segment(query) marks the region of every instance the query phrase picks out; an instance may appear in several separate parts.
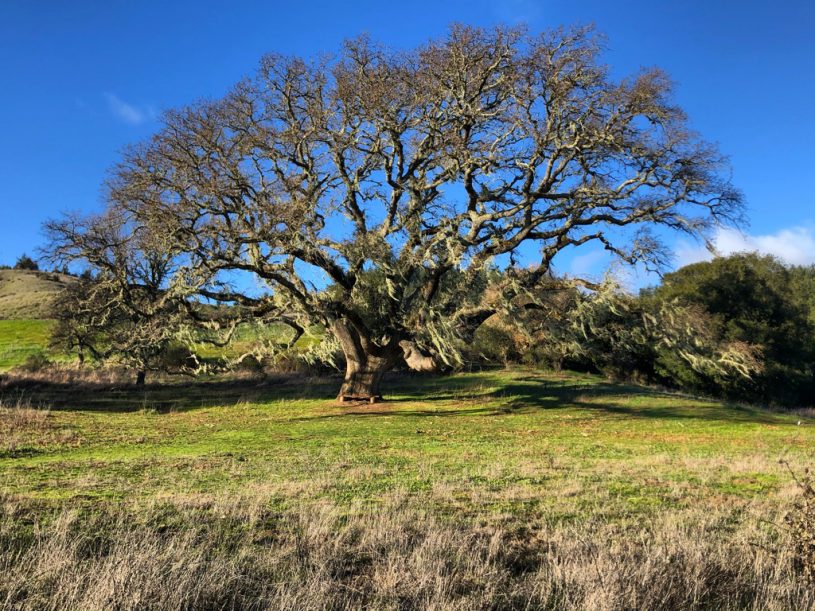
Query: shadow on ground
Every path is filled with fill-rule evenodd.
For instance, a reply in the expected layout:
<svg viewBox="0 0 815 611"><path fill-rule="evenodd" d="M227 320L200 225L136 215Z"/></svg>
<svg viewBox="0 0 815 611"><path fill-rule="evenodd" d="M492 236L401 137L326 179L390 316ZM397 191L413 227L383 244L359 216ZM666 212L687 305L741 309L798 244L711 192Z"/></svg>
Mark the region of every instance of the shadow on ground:
<svg viewBox="0 0 815 611"><path fill-rule="evenodd" d="M792 424L787 415L759 408L711 401L652 388L613 383L573 376L514 374L503 372L485 372L471 375L441 376L394 374L384 382L391 395L383 404L350 404L295 418L301 421L350 417L407 416L459 417L512 415L543 410L580 409L627 417L657 419L697 419L713 421L767 424ZM0 384L0 399L13 404L18 397L59 410L107 412L133 412L147 409L162 413L182 411L250 402L262 403L285 400L332 401L341 381L338 376L308 377L293 375L279 375L260 378L222 379L150 384L142 387L104 383L61 383L38 380L14 380ZM421 409L409 409L412 403L421 404Z"/></svg>
<svg viewBox="0 0 815 611"><path fill-rule="evenodd" d="M183 411L234 404L240 402L255 402L260 403L284 400L320 400L331 399L339 386L339 380L330 378L308 378L289 376L276 376L253 379L222 379L150 384L140 387L135 385L85 382L79 383L50 382L38 380L16 380L0 385L0 399L9 404L14 404L21 398L33 405L44 405L56 410L104 412L133 412L141 410L154 410L160 413Z"/></svg>

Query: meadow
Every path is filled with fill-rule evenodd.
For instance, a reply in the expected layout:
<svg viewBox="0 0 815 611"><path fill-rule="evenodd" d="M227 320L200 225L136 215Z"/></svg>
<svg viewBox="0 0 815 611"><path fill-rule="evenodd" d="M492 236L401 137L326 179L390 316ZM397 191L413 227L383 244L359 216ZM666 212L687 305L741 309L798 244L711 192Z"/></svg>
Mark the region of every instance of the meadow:
<svg viewBox="0 0 815 611"><path fill-rule="evenodd" d="M63 360L68 359L67 355L53 354L49 348L49 343L54 322L50 320L24 319L22 320L0 320L0 372L23 365L30 356L43 354Z"/></svg>
<svg viewBox="0 0 815 611"><path fill-rule="evenodd" d="M794 554L784 519L801 492L791 473L812 464L815 422L810 414L776 412L609 382L597 376L514 369L434 377L393 376L386 403L339 406L333 400L337 379L276 376L134 387L6 381L0 418L0 476L3 512L0 530L0 606L27 608L493 608L812 608L815 592Z"/></svg>

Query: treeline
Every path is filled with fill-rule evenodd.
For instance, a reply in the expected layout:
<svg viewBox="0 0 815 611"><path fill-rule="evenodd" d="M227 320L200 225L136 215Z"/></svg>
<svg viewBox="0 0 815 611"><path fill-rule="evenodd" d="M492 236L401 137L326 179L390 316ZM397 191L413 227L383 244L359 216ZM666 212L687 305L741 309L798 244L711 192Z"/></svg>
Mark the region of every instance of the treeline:
<svg viewBox="0 0 815 611"><path fill-rule="evenodd" d="M695 393L756 403L796 406L815 405L815 267L788 267L769 255L741 254L687 266L665 276L661 284L632 296L610 281L588 289L565 278L551 278L510 301L501 313L489 317L467 341L466 333L452 329L444 340L451 358L442 368L456 368L473 361L520 363L540 367L598 372L616 379L658 384ZM166 287L170 260L152 258L146 263L112 266L109 274L86 275L66 289L54 305L54 347L99 362L113 361L133 368L140 384L148 371L195 373L222 370L251 363L259 370L298 360L341 367L344 356L329 333L317 332L306 344L298 343L306 329L288 321L294 333L280 331L280 311L268 318L248 316L238 307L214 307L181 298ZM513 271L493 269L484 273L473 290L484 303L513 282ZM372 309L384 300L380 275L371 271L359 281L372 289L359 295ZM239 328L252 329L253 342L242 341L241 358L203 357L201 346L210 345L209 353L227 355Z"/></svg>
<svg viewBox="0 0 815 611"><path fill-rule="evenodd" d="M50 270L42 267L40 261L30 256L25 252L18 257L13 265L0 264L0 270L16 270L48 273L76 277L84 279L91 279L93 275L91 269L84 269L78 274L71 271L67 265L60 267L52 267Z"/></svg>
<svg viewBox="0 0 815 611"><path fill-rule="evenodd" d="M611 285L604 290L589 293L575 289L553 293L548 299L548 306L523 316L495 317L478 331L472 351L474 357L541 366L599 372L620 379L655 383L691 392L744 401L793 406L815 404L815 267L787 267L773 257L754 254L740 254L691 265L666 275L660 285L630 296Z"/></svg>
<svg viewBox="0 0 815 611"><path fill-rule="evenodd" d="M16 260L13 266L2 264L0 264L0 269L11 269L31 271L40 271L39 263L34 259L23 252Z"/></svg>

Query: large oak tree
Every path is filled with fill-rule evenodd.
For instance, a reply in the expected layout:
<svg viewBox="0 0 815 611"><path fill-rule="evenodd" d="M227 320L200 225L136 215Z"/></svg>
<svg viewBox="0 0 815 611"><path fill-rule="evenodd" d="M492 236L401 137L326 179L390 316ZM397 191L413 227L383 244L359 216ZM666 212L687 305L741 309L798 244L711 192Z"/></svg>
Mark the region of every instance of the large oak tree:
<svg viewBox="0 0 815 611"><path fill-rule="evenodd" d="M534 303L526 296L551 279L552 260L564 249L595 243L627 262L661 266L665 257L656 226L700 236L716 223L735 220L740 210L740 197L722 174L727 169L718 151L689 130L684 113L671 100L671 80L657 68L615 81L600 61L598 37L589 29L547 32L533 37L520 30L453 27L446 38L409 51L391 51L364 38L348 42L337 56L308 60L269 54L254 75L238 83L225 97L165 113L162 127L149 142L131 149L115 170L108 193L109 204L131 229L162 234L174 258L173 289L267 315L279 313L297 324L320 323L338 340L347 361L346 378L339 397L378 397L381 374L401 362L419 370L454 361L454 344L502 307ZM490 266L508 266L498 283L488 287ZM245 274L262 281L265 291L243 290Z"/></svg>

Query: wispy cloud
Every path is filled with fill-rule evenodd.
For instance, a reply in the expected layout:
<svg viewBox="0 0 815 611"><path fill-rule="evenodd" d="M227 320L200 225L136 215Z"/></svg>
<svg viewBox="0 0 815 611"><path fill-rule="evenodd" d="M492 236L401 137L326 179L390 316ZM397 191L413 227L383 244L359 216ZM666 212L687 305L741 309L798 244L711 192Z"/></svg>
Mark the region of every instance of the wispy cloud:
<svg viewBox="0 0 815 611"><path fill-rule="evenodd" d="M601 275L608 266L610 261L606 251L599 249L593 249L574 256L569 265L569 275L586 278L587 277Z"/></svg>
<svg viewBox="0 0 815 611"><path fill-rule="evenodd" d="M725 228L718 229L712 241L717 254L724 256L740 252L756 252L777 257L785 263L795 265L808 265L815 264L815 230L810 226L793 226L770 234L750 235L733 229ZM702 245L680 241L675 249L676 261L678 267L713 258L713 254Z"/></svg>
<svg viewBox="0 0 815 611"><path fill-rule="evenodd" d="M541 16L543 8L541 0L499 0L491 2L492 11L499 20L512 24L528 23L536 20Z"/></svg>
<svg viewBox="0 0 815 611"><path fill-rule="evenodd" d="M115 94L107 91L105 95L110 111L119 119L131 125L138 125L154 119L156 115L155 108L148 106L140 106L129 103L123 100Z"/></svg>

